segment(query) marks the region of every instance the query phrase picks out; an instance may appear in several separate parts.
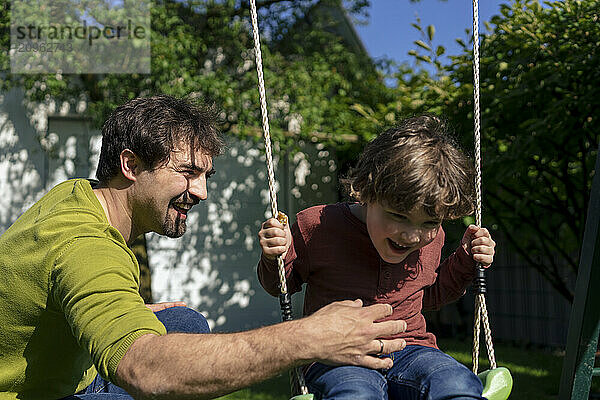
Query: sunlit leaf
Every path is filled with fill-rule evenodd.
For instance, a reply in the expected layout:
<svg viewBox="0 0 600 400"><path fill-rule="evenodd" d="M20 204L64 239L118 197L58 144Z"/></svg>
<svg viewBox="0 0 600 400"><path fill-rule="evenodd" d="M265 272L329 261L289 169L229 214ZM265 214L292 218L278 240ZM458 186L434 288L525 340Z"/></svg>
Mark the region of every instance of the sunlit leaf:
<svg viewBox="0 0 600 400"><path fill-rule="evenodd" d="M427 28L427 32L429 40L432 41L434 37L435 33L435 29L434 25L429 25Z"/></svg>
<svg viewBox="0 0 600 400"><path fill-rule="evenodd" d="M426 50L431 51L431 47L427 44L421 40L417 40L413 43L421 47Z"/></svg>

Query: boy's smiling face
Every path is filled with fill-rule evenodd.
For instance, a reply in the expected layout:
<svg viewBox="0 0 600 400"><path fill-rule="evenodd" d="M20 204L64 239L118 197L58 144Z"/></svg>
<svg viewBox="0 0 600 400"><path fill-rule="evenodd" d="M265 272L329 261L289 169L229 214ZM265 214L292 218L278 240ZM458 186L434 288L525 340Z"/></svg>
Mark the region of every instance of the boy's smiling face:
<svg viewBox="0 0 600 400"><path fill-rule="evenodd" d="M393 264L400 263L411 253L432 242L436 237L442 222L429 216L422 207L418 207L408 212L399 212L376 202L363 206L363 220L366 224L369 235L374 246L383 260Z"/></svg>

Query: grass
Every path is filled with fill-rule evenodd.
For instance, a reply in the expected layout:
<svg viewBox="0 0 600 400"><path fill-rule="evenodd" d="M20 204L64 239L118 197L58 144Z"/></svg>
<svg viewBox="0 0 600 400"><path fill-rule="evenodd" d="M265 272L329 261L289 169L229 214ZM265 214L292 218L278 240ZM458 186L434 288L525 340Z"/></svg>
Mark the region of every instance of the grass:
<svg viewBox="0 0 600 400"><path fill-rule="evenodd" d="M509 400L557 400L563 358L560 354L546 351L526 349L502 344L495 344L495 351L498 365L506 367L511 371L514 381L513 390ZM222 400L289 400L289 380L287 375L281 375L265 382L220 398ZM471 343L445 339L440 339L439 344L440 348L462 363L471 368ZM592 393L600 393L600 378L593 378ZM480 359L480 371L489 368L485 352Z"/></svg>

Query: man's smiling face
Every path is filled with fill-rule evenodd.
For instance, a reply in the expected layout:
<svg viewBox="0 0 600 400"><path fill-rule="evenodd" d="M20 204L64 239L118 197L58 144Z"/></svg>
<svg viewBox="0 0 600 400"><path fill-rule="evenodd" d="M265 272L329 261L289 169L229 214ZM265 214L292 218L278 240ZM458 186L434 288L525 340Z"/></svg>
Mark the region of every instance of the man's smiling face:
<svg viewBox="0 0 600 400"><path fill-rule="evenodd" d="M168 162L151 170L145 170L139 173L136 182L136 205L134 205L134 223L141 227L142 232L152 231L173 238L181 237L186 231L187 214L192 207L207 198L207 180L214 172L212 165L212 157L200 149L196 151L191 151L190 146L184 146L180 143L171 153Z"/></svg>

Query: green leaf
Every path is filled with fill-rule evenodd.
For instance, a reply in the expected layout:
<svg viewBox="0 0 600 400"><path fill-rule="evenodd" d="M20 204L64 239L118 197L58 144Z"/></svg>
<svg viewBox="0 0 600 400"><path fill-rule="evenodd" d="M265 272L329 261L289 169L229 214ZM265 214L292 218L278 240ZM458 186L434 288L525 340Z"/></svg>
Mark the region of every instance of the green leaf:
<svg viewBox="0 0 600 400"><path fill-rule="evenodd" d="M464 226L468 226L475 223L475 218L472 216L465 216L467 217L463 217L463 222Z"/></svg>
<svg viewBox="0 0 600 400"><path fill-rule="evenodd" d="M436 56L438 56L438 57L444 54L445 52L445 48L441 45L437 47L436 52Z"/></svg>
<svg viewBox="0 0 600 400"><path fill-rule="evenodd" d="M427 32L429 40L430 41L432 41L434 37L435 33L435 29L434 25L429 25L427 28Z"/></svg>
<svg viewBox="0 0 600 400"><path fill-rule="evenodd" d="M422 27L419 25L415 23L411 23L411 27L412 26L420 32L423 32Z"/></svg>
<svg viewBox="0 0 600 400"><path fill-rule="evenodd" d="M431 51L431 47L427 44L421 40L417 40L413 43L429 51Z"/></svg>

